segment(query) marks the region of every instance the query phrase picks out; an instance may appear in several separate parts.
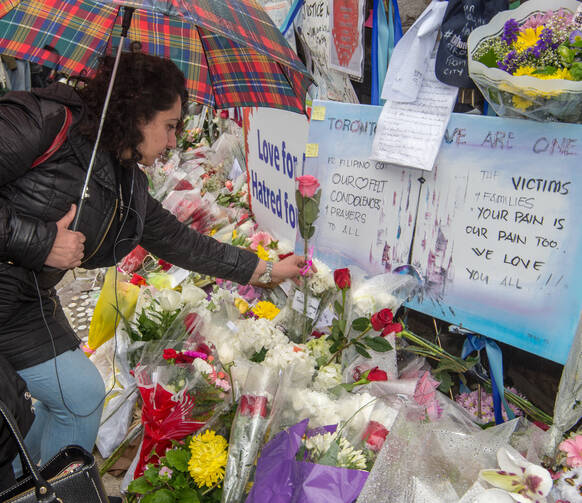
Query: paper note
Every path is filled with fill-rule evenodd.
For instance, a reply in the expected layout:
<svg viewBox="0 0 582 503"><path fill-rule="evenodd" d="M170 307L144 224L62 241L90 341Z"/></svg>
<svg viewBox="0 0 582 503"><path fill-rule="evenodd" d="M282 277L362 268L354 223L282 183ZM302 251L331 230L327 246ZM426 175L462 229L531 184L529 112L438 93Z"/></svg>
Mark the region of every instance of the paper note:
<svg viewBox="0 0 582 503"><path fill-rule="evenodd" d="M326 109L325 106L314 106L312 109L311 116L311 120L324 120L325 118L325 113Z"/></svg>
<svg viewBox="0 0 582 503"><path fill-rule="evenodd" d="M318 157L319 145L320 144L313 143L309 143L307 144L306 145L306 157Z"/></svg>
<svg viewBox="0 0 582 503"><path fill-rule="evenodd" d="M446 127L449 121L456 99L458 88L446 85L437 80L434 72L435 62L434 58L430 60L428 68L424 75L419 93L415 101L409 103L397 102L389 100L385 103L379 119L375 137L373 142L371 158L379 161L426 170L432 170L436 158L439 151Z"/></svg>
<svg viewBox="0 0 582 503"><path fill-rule="evenodd" d="M306 313L307 317L315 319L319 305L319 300L315 298L310 296L308 297ZM293 300L292 307L295 311L302 313L304 308L304 295L302 291L296 290Z"/></svg>

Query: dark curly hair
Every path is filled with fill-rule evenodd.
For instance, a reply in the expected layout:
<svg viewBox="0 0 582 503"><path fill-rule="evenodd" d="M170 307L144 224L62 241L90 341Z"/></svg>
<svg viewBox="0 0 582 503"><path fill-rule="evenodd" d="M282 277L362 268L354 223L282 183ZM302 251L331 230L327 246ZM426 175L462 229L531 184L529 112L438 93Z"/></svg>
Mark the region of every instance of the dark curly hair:
<svg viewBox="0 0 582 503"><path fill-rule="evenodd" d="M100 141L100 148L113 153L125 164L130 165L141 160L141 155L136 149L143 140L143 136L138 127L140 123L149 122L157 112L171 109L178 96L182 99L183 115L187 106L186 79L178 67L170 60L137 52L124 52L121 56ZM86 106L86 114L80 126L81 133L94 141L97 135L102 108L106 95L114 64L114 56L102 57L100 64L94 77L86 82L83 88L78 90ZM131 151L131 158L121 160L121 153Z"/></svg>

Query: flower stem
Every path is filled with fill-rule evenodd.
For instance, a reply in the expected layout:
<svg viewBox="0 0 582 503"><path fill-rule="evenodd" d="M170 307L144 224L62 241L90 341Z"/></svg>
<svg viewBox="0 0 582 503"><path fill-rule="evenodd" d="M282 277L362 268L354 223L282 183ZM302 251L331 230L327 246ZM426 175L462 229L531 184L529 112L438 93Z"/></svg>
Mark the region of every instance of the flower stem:
<svg viewBox="0 0 582 503"><path fill-rule="evenodd" d="M369 332L371 328L370 324L360 335L348 341L347 343L342 345L332 356L326 364L325 366L326 366L332 363L334 359L338 356L346 349L351 346L355 342L362 338L365 334Z"/></svg>

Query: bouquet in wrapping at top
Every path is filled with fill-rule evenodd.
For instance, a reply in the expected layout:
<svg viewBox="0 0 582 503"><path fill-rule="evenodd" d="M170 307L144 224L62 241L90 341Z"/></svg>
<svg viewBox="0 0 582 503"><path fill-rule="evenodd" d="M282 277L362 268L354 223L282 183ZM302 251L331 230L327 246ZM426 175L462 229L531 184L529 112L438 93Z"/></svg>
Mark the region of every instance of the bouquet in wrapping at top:
<svg viewBox="0 0 582 503"><path fill-rule="evenodd" d="M529 0L513 11L504 11L495 16L489 24L478 28L471 33L468 41L470 54L469 71L472 78L499 115L525 117L537 120L558 120L568 122L582 122L582 8L576 0Z"/></svg>
<svg viewBox="0 0 582 503"><path fill-rule="evenodd" d="M228 457L222 495L222 503L237 503L242 501L252 474L257 456L264 441L268 426L273 413L273 403L279 382L278 376L269 368L258 365L253 365L248 372L233 423L231 428Z"/></svg>

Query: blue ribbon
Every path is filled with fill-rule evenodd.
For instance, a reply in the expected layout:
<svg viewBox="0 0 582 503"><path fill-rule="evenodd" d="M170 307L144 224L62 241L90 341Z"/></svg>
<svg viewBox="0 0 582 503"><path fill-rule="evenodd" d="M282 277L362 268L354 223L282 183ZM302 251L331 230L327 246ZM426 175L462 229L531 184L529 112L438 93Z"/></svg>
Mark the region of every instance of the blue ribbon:
<svg viewBox="0 0 582 503"><path fill-rule="evenodd" d="M515 415L507 403L504 397L503 374L503 360L501 350L496 342L487 337L470 333L466 333L466 338L463 345L461 356L464 360L468 355L474 351L480 352L484 347L488 356L490 374L492 385L492 392L496 425L504 422L501 406L505 408L508 419L514 419Z"/></svg>
<svg viewBox="0 0 582 503"><path fill-rule="evenodd" d="M378 57L378 28L379 6L379 0L373 0L373 21L372 34L371 57L371 105L379 105L379 80Z"/></svg>
<svg viewBox="0 0 582 503"><path fill-rule="evenodd" d="M298 13L304 2L304 0L295 0L288 13L284 21L279 29L283 36L286 34L296 17Z"/></svg>

